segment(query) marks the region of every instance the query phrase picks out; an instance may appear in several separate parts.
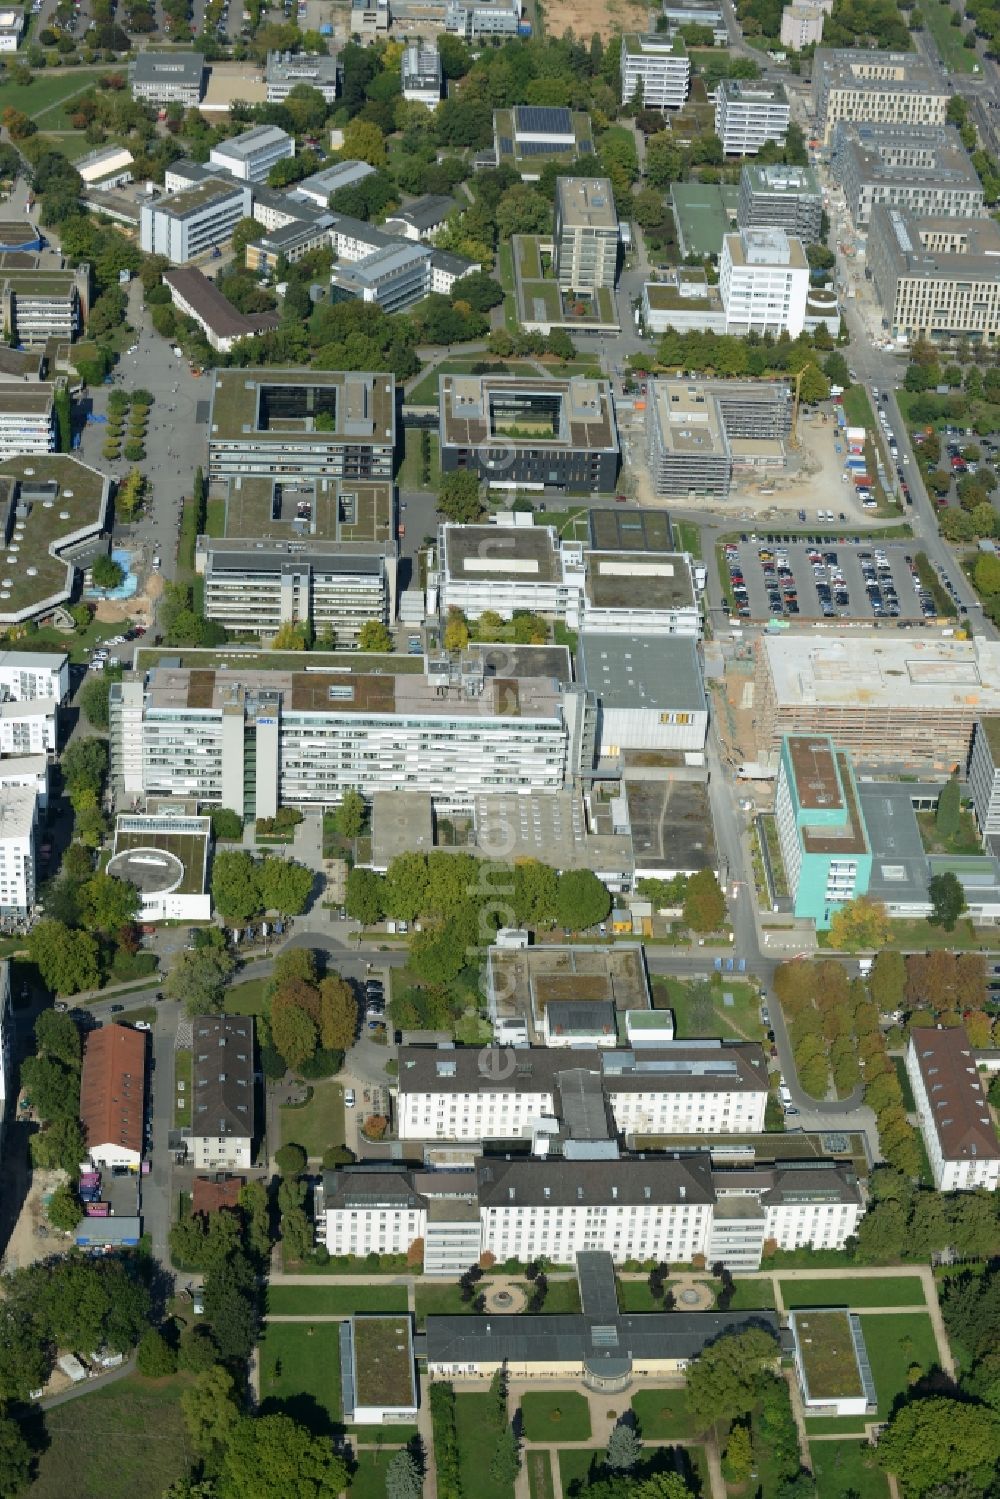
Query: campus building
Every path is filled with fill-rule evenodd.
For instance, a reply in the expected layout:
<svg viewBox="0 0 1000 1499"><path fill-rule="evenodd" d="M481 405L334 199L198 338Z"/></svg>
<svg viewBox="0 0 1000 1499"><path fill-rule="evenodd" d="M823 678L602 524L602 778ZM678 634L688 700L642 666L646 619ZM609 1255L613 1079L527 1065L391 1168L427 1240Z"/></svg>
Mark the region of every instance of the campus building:
<svg viewBox="0 0 1000 1499"><path fill-rule="evenodd" d="M261 125L212 147L209 154L209 166L221 169L242 182L256 182L265 180L272 166L295 155L295 141L285 131L274 125Z"/></svg>
<svg viewBox="0 0 1000 1499"><path fill-rule="evenodd" d="M422 300L430 290L430 274L431 250L426 246L400 240L377 249L362 260L350 265L335 265L330 275L331 295L334 300L353 299L379 306L388 312L400 311Z"/></svg>
<svg viewBox="0 0 1000 1499"><path fill-rule="evenodd" d="M30 757L54 755L57 748L57 725L56 704L54 700L41 698L28 701L0 700L0 757Z"/></svg>
<svg viewBox="0 0 1000 1499"><path fill-rule="evenodd" d="M843 189L855 226L868 225L877 202L903 209L917 218L933 217L972 218L984 215L984 191L970 159L954 126L927 126L841 123L834 131L831 170Z"/></svg>
<svg viewBox="0 0 1000 1499"><path fill-rule="evenodd" d="M483 38L512 37L518 35L520 27L520 6L517 0L478 0L478 4L466 0L448 0L445 16L445 26L447 31L468 41L476 41Z"/></svg>
<svg viewBox="0 0 1000 1499"><path fill-rule="evenodd" d="M497 166L503 163L513 166L525 181L537 181L548 162L570 163L594 152L593 132L589 114L562 107L516 105L512 109L494 111L494 153Z"/></svg>
<svg viewBox="0 0 1000 1499"><path fill-rule="evenodd" d="M439 385L439 432L441 471L447 473L464 469L477 472L492 487L543 490L550 485L573 494L607 493L613 491L619 469L619 443L612 395L608 381L576 377L566 380L508 376L441 375Z"/></svg>
<svg viewBox="0 0 1000 1499"><path fill-rule="evenodd" d="M895 340L908 343L923 338L937 343L964 338L977 345L992 345L1000 335L1000 277L996 276L1000 246L1000 226L990 218L917 217L910 210L877 204L873 210L867 248L867 263L883 313L883 320Z"/></svg>
<svg viewBox="0 0 1000 1499"><path fill-rule="evenodd" d="M737 220L738 228L780 228L789 236L797 237L803 244L813 244L822 241L823 196L818 176L813 168L768 164L749 163L743 167L740 180Z"/></svg>
<svg viewBox="0 0 1000 1499"><path fill-rule="evenodd" d="M727 499L730 492L733 468L732 455L718 403L703 388L686 385L679 381L655 380L647 389L647 445L650 477L656 494L674 499Z"/></svg>
<svg viewBox="0 0 1000 1499"><path fill-rule="evenodd" d="M661 13L666 25L668 36L672 37L686 27L693 26L711 30L713 34L713 44L722 47L728 45L728 33L723 9L715 0L677 0L676 4L668 0L663 0Z"/></svg>
<svg viewBox="0 0 1000 1499"><path fill-rule="evenodd" d="M968 768L968 789L971 794L978 828L985 842L1000 836L1000 717L986 716L976 722Z"/></svg>
<svg viewBox="0 0 1000 1499"><path fill-rule="evenodd" d="M180 103L186 108L195 107L200 103L203 92L205 60L203 55L193 52L167 52L139 51L129 65L129 78L133 100L160 107L172 103Z"/></svg>
<svg viewBox="0 0 1000 1499"><path fill-rule="evenodd" d="M338 91L339 61L337 57L319 53L295 53L275 51L267 55L265 78L268 103L282 103L295 86L304 84L319 91L327 104L335 103Z"/></svg>
<svg viewBox="0 0 1000 1499"><path fill-rule="evenodd" d="M192 1023L192 1065L191 1132L186 1143L196 1171L249 1170L253 1164L253 1144L255 1132L254 1090L255 1084L253 1017L232 1015L196 1016Z"/></svg>
<svg viewBox="0 0 1000 1499"><path fill-rule="evenodd" d="M784 143L790 121L790 106L782 84L736 79L722 79L717 86L715 113L715 132L721 141L724 154L741 156L756 155L766 142Z"/></svg>
<svg viewBox="0 0 1000 1499"><path fill-rule="evenodd" d="M109 478L66 454L36 454L7 459L0 464L0 534L5 562L0 561L0 627L15 625L43 616L71 599L77 573L102 547L99 539L106 528L110 483Z"/></svg>
<svg viewBox="0 0 1000 1499"><path fill-rule="evenodd" d="M627 33L622 36L620 65L623 102L631 101L641 86L644 108L681 109L685 103L689 92L691 63L682 39L658 33L642 35Z"/></svg>
<svg viewBox="0 0 1000 1499"><path fill-rule="evenodd" d="M53 708L67 699L70 687L69 660L67 654L16 651L0 651L0 700L24 702L40 699L52 700Z"/></svg>
<svg viewBox="0 0 1000 1499"><path fill-rule="evenodd" d="M872 868L872 854L850 758L826 736L787 735L782 744L776 790L775 817L783 864L796 916L814 920L818 930L828 929L832 915L851 900L867 892Z"/></svg>
<svg viewBox="0 0 1000 1499"><path fill-rule="evenodd" d="M385 219L385 227L393 233L411 241L428 240L445 225L450 215L457 211L459 205L453 197L443 194L427 194L394 211Z"/></svg>
<svg viewBox="0 0 1000 1499"><path fill-rule="evenodd" d="M963 1027L912 1029L906 1052L906 1069L913 1093L919 1125L930 1162L935 1189L945 1191L984 1189L995 1192L1000 1184L1000 1143L969 1039Z"/></svg>
<svg viewBox="0 0 1000 1499"><path fill-rule="evenodd" d="M38 801L35 789L23 787L6 788L0 800L0 917L24 919L31 913L35 905L37 872L35 847Z"/></svg>
<svg viewBox="0 0 1000 1499"><path fill-rule="evenodd" d="M763 754L779 750L782 738L788 734L827 735L857 761L868 764L902 763L910 769L952 770L967 761L976 721L1000 712L1000 644L979 638L969 641L942 638L890 639L883 633L859 633L819 642L810 634L790 632L762 636L758 645L754 704L758 751Z"/></svg>
<svg viewBox="0 0 1000 1499"><path fill-rule="evenodd" d="M207 178L196 185L140 206L140 245L144 252L164 255L172 264L179 265L218 249L227 242L239 220L251 215L252 193L250 186L235 181L227 175Z"/></svg>
<svg viewBox="0 0 1000 1499"><path fill-rule="evenodd" d="M56 387L50 384L17 385L12 384L0 384L0 461L22 454L43 454L53 452L56 446L56 424L53 396Z"/></svg>
<svg viewBox="0 0 1000 1499"><path fill-rule="evenodd" d="M262 333L275 330L280 324L278 313L268 312L247 315L238 311L216 284L195 267L185 266L166 271L162 279L169 290L172 304L201 327L210 346L223 353L230 351L235 343L242 339L258 336Z"/></svg>
<svg viewBox="0 0 1000 1499"><path fill-rule="evenodd" d="M315 217L305 220L293 220L266 233L245 247L246 270L263 273L273 273L282 257L290 264L294 264L316 250L329 247L334 215L317 212Z"/></svg>
<svg viewBox="0 0 1000 1499"><path fill-rule="evenodd" d="M380 480L391 483L394 469L395 423L394 375L271 369L221 369L214 372L209 423L208 458L210 480L260 477L298 484L324 479L358 482Z"/></svg>
<svg viewBox="0 0 1000 1499"><path fill-rule="evenodd" d="M801 333L805 324L810 281L810 272L802 242L779 228L747 228L725 237L720 264L719 289L729 334L769 333L776 337L786 332L793 340Z"/></svg>
<svg viewBox="0 0 1000 1499"><path fill-rule="evenodd" d="M782 11L779 38L781 46L791 51L799 51L811 45L816 46L822 39L826 15L832 12L832 0L798 0L798 3L786 4Z"/></svg>
<svg viewBox="0 0 1000 1499"><path fill-rule="evenodd" d="M900 53L870 50L821 48L814 54L812 78L814 113L823 143L829 145L836 126L840 121L944 126L950 93L942 75L916 52Z"/></svg>
<svg viewBox="0 0 1000 1499"><path fill-rule="evenodd" d="M629 631L603 632L587 628L580 634L576 658L577 680L596 701L595 763L611 764L632 752L655 752L678 755L699 764L707 736L708 713L695 630L670 636Z"/></svg>
<svg viewBox="0 0 1000 1499"><path fill-rule="evenodd" d="M420 102L430 109L436 109L441 100L443 81L442 63L436 47L416 43L406 47L401 60L401 81L403 98L411 102Z"/></svg>
<svg viewBox="0 0 1000 1499"><path fill-rule="evenodd" d="M83 330L90 305L90 267L86 263L75 268L63 267L60 257L46 251L33 254L13 252L0 254L0 316L4 325L21 345L40 346L53 339L72 343Z"/></svg>
<svg viewBox="0 0 1000 1499"><path fill-rule="evenodd" d="M80 1117L84 1132L88 1160L94 1166L109 1172L118 1167L138 1173L143 1157L145 1113L146 1034L129 1026L111 1023L89 1031L85 1036L82 1059L80 1094Z"/></svg>
<svg viewBox="0 0 1000 1499"><path fill-rule="evenodd" d="M601 287L613 288L616 280L619 237L619 225L610 181L606 179L558 178L556 183L555 228L553 243L553 269L561 289L577 292L589 292Z"/></svg>
<svg viewBox="0 0 1000 1499"><path fill-rule="evenodd" d="M461 661L433 660L425 673L201 670L164 665L111 686L111 751L114 785L127 797L154 795L193 797L253 817L273 816L279 805L334 806L350 788L370 799L377 791L424 791L442 806L465 806L481 791L525 793L562 791L568 775L571 734L577 735L578 697L547 678L496 675L492 657L472 653Z"/></svg>
<svg viewBox="0 0 1000 1499"><path fill-rule="evenodd" d="M281 195L291 212L298 200L311 202L315 207L325 210L332 194L342 188L355 185L373 174L375 169L365 162L348 160L335 163L299 181L291 192ZM258 197L255 192L255 206Z"/></svg>

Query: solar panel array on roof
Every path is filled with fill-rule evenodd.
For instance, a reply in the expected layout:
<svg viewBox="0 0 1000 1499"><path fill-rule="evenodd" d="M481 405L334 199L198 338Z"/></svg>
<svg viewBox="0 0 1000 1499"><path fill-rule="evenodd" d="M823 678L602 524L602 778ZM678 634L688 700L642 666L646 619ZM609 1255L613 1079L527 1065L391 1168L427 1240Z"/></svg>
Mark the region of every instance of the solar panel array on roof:
<svg viewBox="0 0 1000 1499"><path fill-rule="evenodd" d="M520 157L528 157L536 155L550 154L553 150L554 142L548 141L519 140L518 146ZM562 149L568 150L572 148L567 146Z"/></svg>
<svg viewBox="0 0 1000 1499"><path fill-rule="evenodd" d="M517 106L514 111L516 131L544 132L551 134L566 134L572 129L571 111L567 107Z"/></svg>

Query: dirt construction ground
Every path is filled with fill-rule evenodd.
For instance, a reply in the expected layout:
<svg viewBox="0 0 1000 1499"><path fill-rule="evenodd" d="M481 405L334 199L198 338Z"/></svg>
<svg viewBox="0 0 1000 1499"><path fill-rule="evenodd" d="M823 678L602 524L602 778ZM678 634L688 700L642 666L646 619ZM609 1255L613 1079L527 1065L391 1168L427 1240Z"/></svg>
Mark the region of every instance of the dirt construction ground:
<svg viewBox="0 0 1000 1499"><path fill-rule="evenodd" d="M650 25L650 12L648 7L637 0L544 0L544 32L551 37L561 37L569 28L577 38L586 41L597 31L605 42L613 36L626 31L646 31Z"/></svg>

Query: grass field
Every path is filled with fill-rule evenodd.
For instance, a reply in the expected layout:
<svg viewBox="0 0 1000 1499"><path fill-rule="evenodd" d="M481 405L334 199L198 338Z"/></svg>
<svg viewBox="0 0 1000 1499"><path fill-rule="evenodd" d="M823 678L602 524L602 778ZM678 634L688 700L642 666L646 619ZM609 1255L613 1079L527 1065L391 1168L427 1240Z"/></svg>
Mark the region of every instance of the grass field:
<svg viewBox="0 0 1000 1499"><path fill-rule="evenodd" d="M225 1011L231 1014L256 1015L263 1013L265 1005L266 980L256 978L234 986L225 991Z"/></svg>
<svg viewBox="0 0 1000 1499"><path fill-rule="evenodd" d="M71 1494L80 1499L159 1499L167 1486L188 1473L194 1454L189 1450L179 1399L185 1380L147 1381L136 1374L45 1412L45 1424L50 1444L39 1459L37 1477L26 1493L26 1499L64 1499Z"/></svg>
<svg viewBox="0 0 1000 1499"><path fill-rule="evenodd" d="M850 1441L837 1442L824 1441L812 1443L810 1450L813 1471L816 1482L818 1499L885 1499L889 1492L886 1474L876 1466L867 1463L873 1456L872 1449L865 1443Z"/></svg>
<svg viewBox="0 0 1000 1499"><path fill-rule="evenodd" d="M429 459L429 480L425 485L422 475L421 440L421 430L407 427L404 431L404 453L396 478L397 485L402 490L436 489L440 478L439 438L437 433L429 433L430 442Z"/></svg>
<svg viewBox="0 0 1000 1499"><path fill-rule="evenodd" d="M311 1158L320 1158L330 1146L343 1144L345 1136L343 1090L339 1084L329 1080L313 1083L313 1095L309 1103L302 1108L284 1107L280 1109L282 1141L299 1143Z"/></svg>
<svg viewBox="0 0 1000 1499"><path fill-rule="evenodd" d="M221 538L225 537L226 503L222 497L207 499L206 505L205 532L207 536L214 538Z"/></svg>
<svg viewBox="0 0 1000 1499"><path fill-rule="evenodd" d="M939 1364L937 1349L929 1316L925 1312L901 1313L888 1318L861 1315L861 1324L878 1398L878 1420L887 1420L897 1396L908 1388L908 1367L914 1363L926 1372Z"/></svg>
<svg viewBox="0 0 1000 1499"><path fill-rule="evenodd" d="M551 1455L546 1451L533 1451L524 1455L528 1478L530 1499L556 1499L555 1493Z"/></svg>
<svg viewBox="0 0 1000 1499"><path fill-rule="evenodd" d="M351 1499L385 1499L386 1489L386 1470L395 1449L383 1451L363 1450L357 1454L357 1467L350 1477L349 1492Z"/></svg>
<svg viewBox="0 0 1000 1499"><path fill-rule="evenodd" d="M335 1323L265 1324L259 1347L261 1406L282 1410L318 1433L328 1435L342 1427L339 1349L339 1325Z"/></svg>
<svg viewBox="0 0 1000 1499"><path fill-rule="evenodd" d="M673 524L675 543L681 549L690 553L695 559L702 559L701 530L695 523L687 521L678 521Z"/></svg>
<svg viewBox="0 0 1000 1499"><path fill-rule="evenodd" d="M184 1128L191 1124L192 1061L192 1051L185 1049L175 1051L174 1058L175 1091L174 1106L174 1120L175 1128ZM183 1091L180 1087L183 1082Z"/></svg>
<svg viewBox="0 0 1000 1499"><path fill-rule="evenodd" d="M588 1401L582 1394L569 1390L539 1390L526 1393L522 1398L521 1408L525 1438L531 1442L586 1441L592 1436Z"/></svg>
<svg viewBox="0 0 1000 1499"><path fill-rule="evenodd" d="M787 1308L827 1306L857 1309L876 1306L925 1307L922 1283L916 1276L887 1276L881 1277L848 1277L842 1280L782 1280L782 1298Z"/></svg>
<svg viewBox="0 0 1000 1499"><path fill-rule="evenodd" d="M489 1417L490 1396L485 1393L458 1393L455 1402L461 1485L463 1493L479 1499L513 1499L513 1484L498 1483L490 1474L489 1465L495 1443Z"/></svg>
<svg viewBox="0 0 1000 1499"><path fill-rule="evenodd" d="M30 84L4 84L2 92L3 105L23 112L38 122L41 129L70 129L68 121L61 118L62 112L60 107L68 99L83 93L100 77L107 73L107 68L79 69L72 72L50 72L36 74Z"/></svg>
<svg viewBox="0 0 1000 1499"><path fill-rule="evenodd" d="M462 1302L459 1284L450 1282L419 1282L415 1288L415 1308L417 1324L422 1327L428 1315L452 1315L471 1314L473 1310L471 1302ZM550 1281L543 1309L544 1314L577 1314L581 1310L577 1281ZM526 1296L530 1297L531 1289L527 1282L519 1282L520 1287ZM488 1282L480 1282L478 1290L485 1290Z"/></svg>
<svg viewBox="0 0 1000 1499"><path fill-rule="evenodd" d="M355 1312L399 1313L407 1310L407 1295L405 1287L362 1283L356 1286L306 1286L272 1285L268 1291L267 1305L268 1313L273 1316L297 1316L301 1315L328 1316L349 1315Z"/></svg>
<svg viewBox="0 0 1000 1499"><path fill-rule="evenodd" d="M631 1407L638 1423L643 1437L650 1440L672 1440L691 1436L690 1419L687 1413L685 1391L681 1389L651 1389L637 1392L632 1398Z"/></svg>
<svg viewBox="0 0 1000 1499"><path fill-rule="evenodd" d="M711 981L712 999L712 1013L708 1032L691 1002L692 986L682 979L656 977L652 978L653 1006L670 1008L674 1011L675 1031L678 1039L688 1039L709 1034L731 1039L760 1041L765 1033L759 1017L759 1000L756 988L737 976L713 974ZM724 1004L724 994L731 994L733 1002L731 1006Z"/></svg>
<svg viewBox="0 0 1000 1499"><path fill-rule="evenodd" d="M967 49L963 43L963 30L961 26L951 26L950 19L954 13L947 0L920 0L918 8L926 26L932 34L940 52L945 68L948 72L971 73L977 62L977 55L975 49Z"/></svg>

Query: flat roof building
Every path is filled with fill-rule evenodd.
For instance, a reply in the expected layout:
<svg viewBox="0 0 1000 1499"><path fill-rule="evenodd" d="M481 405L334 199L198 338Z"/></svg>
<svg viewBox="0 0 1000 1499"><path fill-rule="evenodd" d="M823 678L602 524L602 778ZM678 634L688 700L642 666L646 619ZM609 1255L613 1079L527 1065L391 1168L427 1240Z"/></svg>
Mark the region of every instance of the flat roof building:
<svg viewBox="0 0 1000 1499"><path fill-rule="evenodd" d="M254 1090L255 1082L253 1018L248 1016L217 1015L195 1017L192 1023L192 1076L191 1131L188 1144L196 1170L247 1170L254 1164L252 1151L255 1132Z"/></svg>
<svg viewBox="0 0 1000 1499"><path fill-rule="evenodd" d="M395 387L393 374L271 369L216 369L213 379L208 446L209 477L213 480L253 476L275 479L315 480L392 481L394 466L395 428Z"/></svg>
<svg viewBox="0 0 1000 1499"><path fill-rule="evenodd" d="M84 1041L81 1075L80 1113L89 1161L109 1171L116 1166L138 1171L143 1157L145 1100L146 1034L125 1025L110 1023L87 1033Z"/></svg>
<svg viewBox="0 0 1000 1499"><path fill-rule="evenodd" d="M867 249L867 263L890 335L900 343L924 339L938 343L964 337L976 345L993 345L1000 334L1000 225L988 218L917 217L912 211L878 202L873 209Z"/></svg>
<svg viewBox="0 0 1000 1499"><path fill-rule="evenodd" d="M737 226L738 189L733 185L695 182L673 182L670 187L670 202L681 252L684 257L694 256L701 260L720 255L725 235Z"/></svg>
<svg viewBox="0 0 1000 1499"><path fill-rule="evenodd" d="M550 486L578 493L607 493L613 491L619 468L619 445L612 393L607 381L576 377L566 380L513 376L441 375L439 384L441 469L443 473L472 468L492 487L522 487L541 491Z"/></svg>
<svg viewBox="0 0 1000 1499"><path fill-rule="evenodd" d="M917 217L977 218L984 214L983 188L955 127L840 123L834 132L831 170L843 189L855 226L869 224L876 203L902 208Z"/></svg>
<svg viewBox="0 0 1000 1499"><path fill-rule="evenodd" d="M964 1027L912 1029L906 1053L906 1068L914 1096L918 1120L931 1167L935 1188L940 1191L984 1189L995 1192L1000 1184L1000 1145L973 1051Z"/></svg>
<svg viewBox="0 0 1000 1499"><path fill-rule="evenodd" d="M691 64L683 39L678 35L625 33L622 37L620 64L622 99L626 102L633 99L641 84L643 107L661 109L681 109L686 102L690 85Z"/></svg>
<svg viewBox="0 0 1000 1499"><path fill-rule="evenodd" d="M825 1309L792 1310L788 1317L794 1342L795 1365L804 1405L808 1414L821 1413L839 1417L863 1417L877 1406L878 1399L859 1316L843 1308Z"/></svg>
<svg viewBox="0 0 1000 1499"><path fill-rule="evenodd" d="M42 616L71 599L77 570L95 551L106 522L110 487L109 478L68 455L39 453L8 459L0 464L0 532L5 546L6 565L0 567L0 625L11 626Z"/></svg>
<svg viewBox="0 0 1000 1499"><path fill-rule="evenodd" d="M816 921L817 930L828 930L832 916L851 900L867 892L872 868L872 851L849 755L835 748L831 737L819 735L789 735L782 743L776 792L775 814L782 859L796 916Z"/></svg>
<svg viewBox="0 0 1000 1499"><path fill-rule="evenodd" d="M832 0L798 0L798 3L786 4L781 13L779 40L782 47L795 52L800 51L809 46L817 46L822 40L826 15L832 12Z"/></svg>
<svg viewBox="0 0 1000 1499"><path fill-rule="evenodd" d="M1000 716L985 716L976 721L968 770L968 786L972 797L978 828L984 840L992 846L994 840L1000 837Z"/></svg>
<svg viewBox="0 0 1000 1499"><path fill-rule="evenodd" d="M616 279L619 236L619 226L611 182L605 178L560 178L556 182L555 221L553 266L560 288L572 291L592 291L599 287L613 287Z"/></svg>
<svg viewBox="0 0 1000 1499"><path fill-rule="evenodd" d="M494 111L494 145L497 164L506 163L514 167L525 181L538 180L542 170L550 161L569 163L580 157L592 155L594 151L593 132L589 114L560 107L517 105L511 109Z"/></svg>
<svg viewBox="0 0 1000 1499"><path fill-rule="evenodd" d="M587 628L580 634L576 657L578 680L598 700L597 760L607 762L619 759L628 751L676 751L698 757L703 752L708 729L708 709L695 634L666 638L661 635L604 633Z"/></svg>
<svg viewBox="0 0 1000 1499"><path fill-rule="evenodd" d="M0 799L0 916L23 920L32 914L35 906L37 885L36 832L38 797L34 786L7 787Z"/></svg>
<svg viewBox="0 0 1000 1499"><path fill-rule="evenodd" d="M265 180L272 166L283 160L293 158L295 154L295 141L285 131L274 125L260 125L235 137L226 140L211 148L209 155L209 165L225 171L240 181L255 182Z"/></svg>
<svg viewBox="0 0 1000 1499"><path fill-rule="evenodd" d="M769 333L776 337L786 332L793 340L804 330L811 272L802 243L798 238L789 237L782 228L746 228L725 237L720 263L719 290L724 309L727 334Z"/></svg>
<svg viewBox="0 0 1000 1499"><path fill-rule="evenodd" d="M430 292L431 250L426 246L400 240L377 249L362 260L346 266L335 265L331 273L331 294L335 300L354 299L379 306L388 312L400 311L422 300Z"/></svg>
<svg viewBox="0 0 1000 1499"><path fill-rule="evenodd" d="M132 170L134 159L132 153L124 147L113 145L96 149L74 163L86 187L107 190L130 183L133 179Z"/></svg>
<svg viewBox="0 0 1000 1499"><path fill-rule="evenodd" d="M721 139L724 155L756 155L766 142L784 143L790 121L790 108L785 90L781 84L737 79L722 79L717 86L715 113L715 134Z"/></svg>
<svg viewBox="0 0 1000 1499"><path fill-rule="evenodd" d="M915 52L904 53L872 50L820 48L814 55L812 77L813 100L818 130L825 144L830 144L835 126L841 121L870 122L944 126L949 96L948 86L939 71Z"/></svg>
<svg viewBox="0 0 1000 1499"><path fill-rule="evenodd" d="M713 44L717 46L727 46L729 37L724 12L716 0L675 0L663 0L661 13L666 24L667 34L672 37L687 27L692 26L711 30L713 34Z"/></svg>
<svg viewBox="0 0 1000 1499"><path fill-rule="evenodd" d="M411 102L419 102L434 110L441 101L443 82L442 62L436 47L415 43L407 47L401 59L401 85L404 99Z"/></svg>
<svg viewBox="0 0 1000 1499"><path fill-rule="evenodd" d="M16 385L12 383L0 384L0 461L20 455L52 453L56 445L56 434L54 400L55 386L51 384Z"/></svg>
<svg viewBox="0 0 1000 1499"><path fill-rule="evenodd" d="M468 0L448 0L445 19L446 31L472 41L485 37L512 37L518 35L521 22L521 9L517 0L483 0L473 4Z"/></svg>
<svg viewBox="0 0 1000 1499"><path fill-rule="evenodd" d="M338 57L317 53L297 53L274 51L267 54L265 77L268 103L282 103L294 87L301 84L317 89L329 105L336 101L340 68Z"/></svg>
<svg viewBox="0 0 1000 1499"><path fill-rule="evenodd" d="M740 228L779 228L807 244L820 243L823 208L822 188L814 168L771 164L749 163L743 167L740 182L737 221Z"/></svg>
<svg viewBox="0 0 1000 1499"><path fill-rule="evenodd" d="M733 467L730 446L717 402L704 388L685 384L679 381L655 380L648 389L646 426L650 477L656 494L675 499L727 499L730 491Z"/></svg>
<svg viewBox="0 0 1000 1499"><path fill-rule="evenodd" d="M139 51L129 65L129 77L133 99L158 106L178 102L188 107L196 107L202 97L204 81L205 60L203 55L195 52L167 52Z"/></svg>
<svg viewBox="0 0 1000 1499"><path fill-rule="evenodd" d="M227 175L206 178L195 186L142 205L140 209L140 246L147 253L162 254L175 265L183 264L227 243L238 221L251 215L252 193L250 185L235 181Z"/></svg>
<svg viewBox="0 0 1000 1499"><path fill-rule="evenodd" d="M72 343L83 330L90 307L90 266L85 263L72 268L64 264L60 255L47 250L40 252L0 252L0 319L19 344L34 347L48 343L51 338Z"/></svg>

